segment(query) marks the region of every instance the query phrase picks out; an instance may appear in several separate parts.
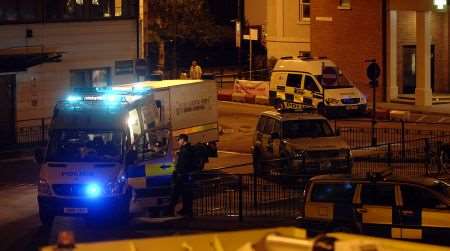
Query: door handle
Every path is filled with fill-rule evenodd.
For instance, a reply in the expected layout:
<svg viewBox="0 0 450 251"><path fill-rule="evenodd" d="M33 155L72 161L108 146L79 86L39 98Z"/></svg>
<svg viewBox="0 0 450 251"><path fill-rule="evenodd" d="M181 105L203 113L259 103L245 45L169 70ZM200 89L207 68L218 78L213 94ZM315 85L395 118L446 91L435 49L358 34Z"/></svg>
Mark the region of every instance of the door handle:
<svg viewBox="0 0 450 251"><path fill-rule="evenodd" d="M414 214L415 213L411 210L401 210L401 215L406 216L413 216Z"/></svg>
<svg viewBox="0 0 450 251"><path fill-rule="evenodd" d="M361 214L363 213L367 213L369 211L367 209L363 208L357 208L356 211Z"/></svg>

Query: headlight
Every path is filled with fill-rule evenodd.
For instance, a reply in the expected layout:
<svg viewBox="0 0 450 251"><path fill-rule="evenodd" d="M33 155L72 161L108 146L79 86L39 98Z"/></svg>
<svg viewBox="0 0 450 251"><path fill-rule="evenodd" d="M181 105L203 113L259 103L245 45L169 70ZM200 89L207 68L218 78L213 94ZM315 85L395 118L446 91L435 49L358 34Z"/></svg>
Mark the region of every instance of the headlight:
<svg viewBox="0 0 450 251"><path fill-rule="evenodd" d="M326 101L328 104L338 104L341 102L337 99L333 98L326 98L325 102Z"/></svg>
<svg viewBox="0 0 450 251"><path fill-rule="evenodd" d="M94 198L99 197L102 193L102 189L100 185L96 183L89 183L91 184L87 184L85 188L85 192L86 196L91 197L89 198Z"/></svg>
<svg viewBox="0 0 450 251"><path fill-rule="evenodd" d="M360 99L360 103L362 104L366 104L367 102L367 97L364 95L362 95Z"/></svg>
<svg viewBox="0 0 450 251"><path fill-rule="evenodd" d="M41 179L39 180L38 189L38 193L41 194L49 195L51 194L50 190L50 186L49 185L45 179Z"/></svg>
<svg viewBox="0 0 450 251"><path fill-rule="evenodd" d="M105 187L105 193L108 194L112 195L115 194L121 194L123 191L124 187L126 187L127 179L125 175L119 175L119 177L107 183Z"/></svg>

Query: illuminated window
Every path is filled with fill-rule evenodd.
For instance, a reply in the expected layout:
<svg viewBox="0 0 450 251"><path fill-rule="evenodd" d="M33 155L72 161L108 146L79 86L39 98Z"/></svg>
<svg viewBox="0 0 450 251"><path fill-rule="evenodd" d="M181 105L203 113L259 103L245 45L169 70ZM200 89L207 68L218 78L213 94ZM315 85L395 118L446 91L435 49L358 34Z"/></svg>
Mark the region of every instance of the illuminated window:
<svg viewBox="0 0 450 251"><path fill-rule="evenodd" d="M122 0L115 0L115 16L122 16Z"/></svg>
<svg viewBox="0 0 450 251"><path fill-rule="evenodd" d="M100 68L96 69L73 70L71 70L71 87L102 87L111 85L110 68Z"/></svg>
<svg viewBox="0 0 450 251"><path fill-rule="evenodd" d="M299 0L299 21L304 22L310 22L311 14L311 0Z"/></svg>
<svg viewBox="0 0 450 251"><path fill-rule="evenodd" d="M340 0L339 3L339 8L346 9L350 9L351 7L351 0Z"/></svg>

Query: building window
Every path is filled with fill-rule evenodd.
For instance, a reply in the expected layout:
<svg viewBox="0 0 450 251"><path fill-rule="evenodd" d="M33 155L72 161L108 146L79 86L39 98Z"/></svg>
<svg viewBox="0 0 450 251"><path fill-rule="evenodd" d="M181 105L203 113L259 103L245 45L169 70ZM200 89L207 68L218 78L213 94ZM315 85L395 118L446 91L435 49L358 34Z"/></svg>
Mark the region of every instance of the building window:
<svg viewBox="0 0 450 251"><path fill-rule="evenodd" d="M351 0L340 0L339 3L339 8L342 9L350 9L351 7Z"/></svg>
<svg viewBox="0 0 450 251"><path fill-rule="evenodd" d="M71 70L71 87L103 87L111 85L110 67L105 68L90 69L76 70Z"/></svg>
<svg viewBox="0 0 450 251"><path fill-rule="evenodd" d="M138 0L0 0L0 24L7 23L24 23L66 21L75 21L96 20L118 18L132 18L136 17L136 4Z"/></svg>
<svg viewBox="0 0 450 251"><path fill-rule="evenodd" d="M311 0L299 0L299 21L302 22L310 22L311 14Z"/></svg>

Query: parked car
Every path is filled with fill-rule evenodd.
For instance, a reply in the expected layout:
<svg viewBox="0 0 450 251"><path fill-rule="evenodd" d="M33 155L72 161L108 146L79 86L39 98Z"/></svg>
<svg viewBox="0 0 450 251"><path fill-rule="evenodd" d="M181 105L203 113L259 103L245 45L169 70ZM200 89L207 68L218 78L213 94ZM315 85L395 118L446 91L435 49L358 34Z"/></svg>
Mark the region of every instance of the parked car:
<svg viewBox="0 0 450 251"><path fill-rule="evenodd" d="M256 132L254 136L252 149L254 172L257 174L285 173L302 175L308 177L320 174L337 173L351 173L352 161L351 151L349 146L332 128L328 120L319 114L309 113L266 111L259 116Z"/></svg>
<svg viewBox="0 0 450 251"><path fill-rule="evenodd" d="M422 240L450 245L450 233L450 185L442 180L426 177L383 177L379 175L368 175L368 177L353 177L349 175L324 175L311 178L304 190L304 209L298 223L309 229L310 234L331 231L355 232L364 234L403 239Z"/></svg>

